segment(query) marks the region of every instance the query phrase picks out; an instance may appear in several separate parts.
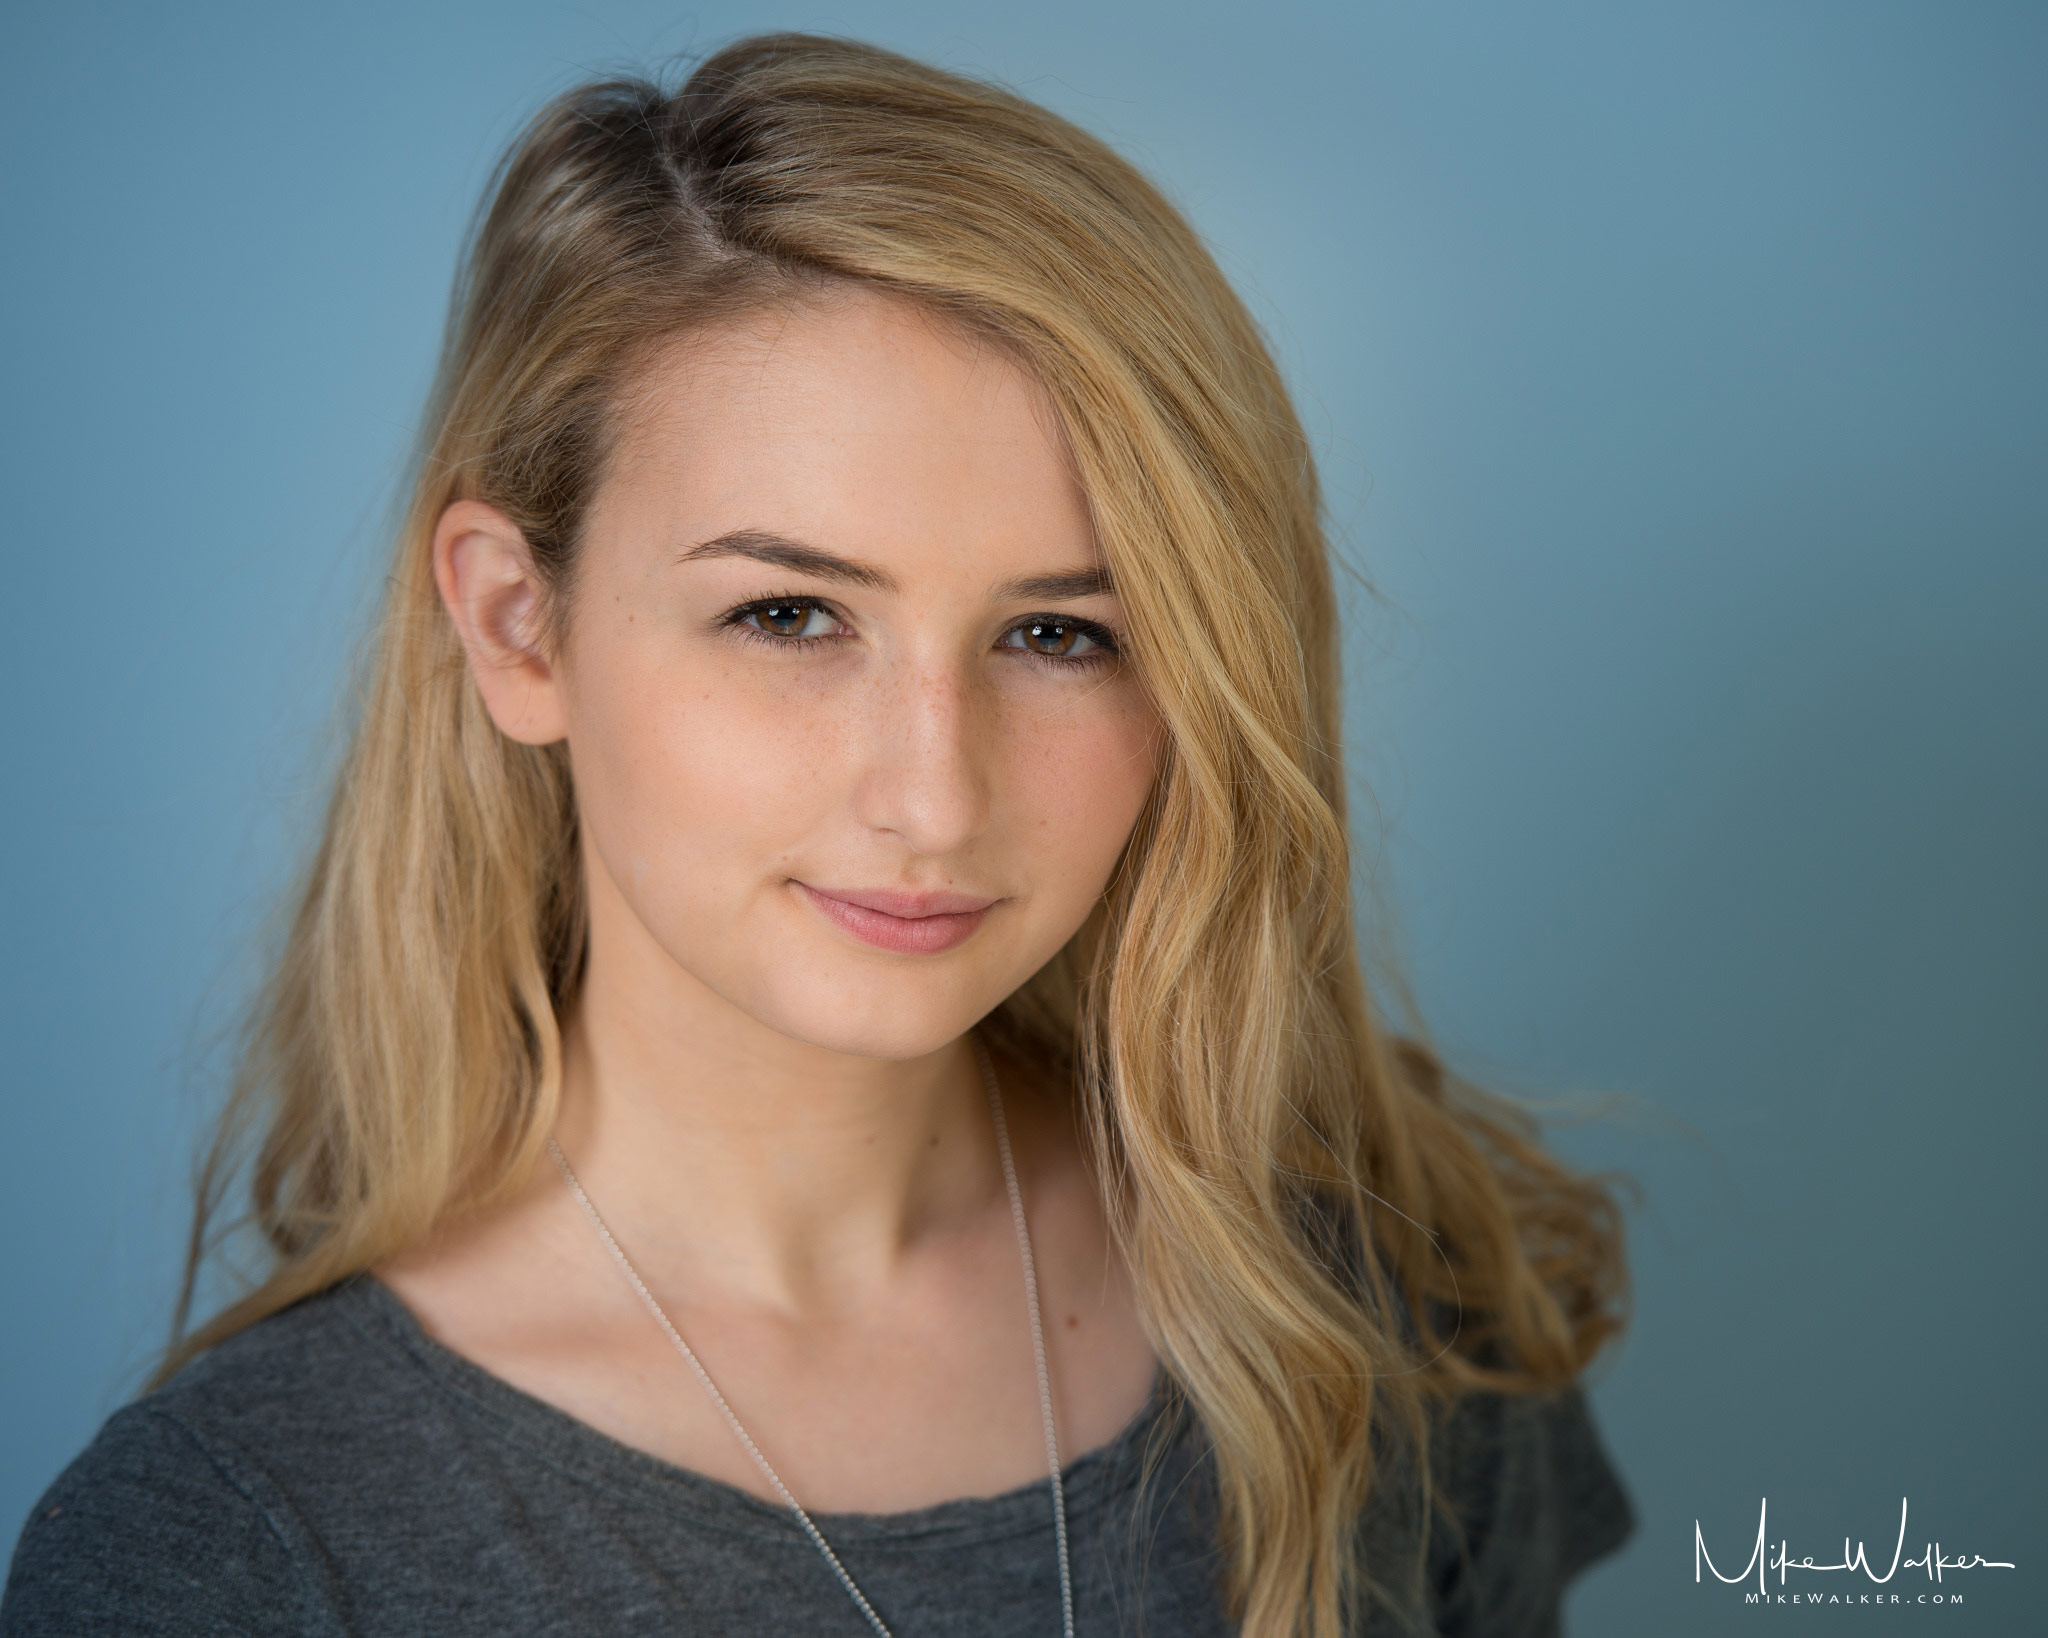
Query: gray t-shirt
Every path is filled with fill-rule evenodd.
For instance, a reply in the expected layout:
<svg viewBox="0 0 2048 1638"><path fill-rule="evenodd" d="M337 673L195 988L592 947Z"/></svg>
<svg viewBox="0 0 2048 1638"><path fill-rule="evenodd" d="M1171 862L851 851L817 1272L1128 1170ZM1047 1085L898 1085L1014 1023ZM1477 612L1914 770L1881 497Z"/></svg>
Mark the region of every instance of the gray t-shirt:
<svg viewBox="0 0 2048 1638"><path fill-rule="evenodd" d="M0 1604L0 1634L185 1638L202 1634L430 1635L434 1638L516 1638L542 1634L865 1634L871 1629L786 1510L628 1447L501 1380L431 1339L385 1285L360 1276L244 1331L114 1417L29 1515ZM1543 1398L1471 1395L1437 1426L1436 1476L1459 1521L1430 1523L1393 1463L1360 1525L1373 1592L1360 1630L1374 1638L1434 1632L1478 1638L1549 1638L1567 1579L1628 1536L1634 1518L1578 1391ZM1203 1638L1227 1633L1212 1538L1214 1490L1197 1423L1162 1389L1115 1441L1074 1461L1065 1473L1078 1634ZM897 1638L1047 1638L1061 1627L1050 1483L1005 1493L888 1515L819 1515L816 1522Z"/></svg>

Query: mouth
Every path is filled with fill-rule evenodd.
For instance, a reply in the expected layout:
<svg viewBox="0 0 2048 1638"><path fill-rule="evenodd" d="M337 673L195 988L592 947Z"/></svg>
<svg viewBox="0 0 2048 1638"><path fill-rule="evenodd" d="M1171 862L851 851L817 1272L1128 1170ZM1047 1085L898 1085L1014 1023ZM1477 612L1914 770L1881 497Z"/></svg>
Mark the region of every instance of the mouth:
<svg viewBox="0 0 2048 1638"><path fill-rule="evenodd" d="M956 947L973 934L998 899L955 893L913 893L851 889L825 890L794 879L792 883L819 911L845 931L875 947L902 954L938 954Z"/></svg>

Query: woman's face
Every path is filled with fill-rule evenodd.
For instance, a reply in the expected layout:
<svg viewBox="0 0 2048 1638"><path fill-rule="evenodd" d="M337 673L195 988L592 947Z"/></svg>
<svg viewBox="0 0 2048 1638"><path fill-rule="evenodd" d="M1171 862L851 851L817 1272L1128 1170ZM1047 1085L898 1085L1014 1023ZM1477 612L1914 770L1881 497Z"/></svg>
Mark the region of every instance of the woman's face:
<svg viewBox="0 0 2048 1638"><path fill-rule="evenodd" d="M515 738L568 740L592 888L593 961L638 963L792 1038L847 1053L903 1059L936 1050L984 1015L1058 952L1096 904L1153 784L1159 724L1121 648L1123 619L1104 577L1085 502L1042 389L1008 356L900 299L856 288L692 337L661 357L640 382L588 520L562 647L551 663L477 668L495 718ZM460 565L460 538L436 555Z"/></svg>

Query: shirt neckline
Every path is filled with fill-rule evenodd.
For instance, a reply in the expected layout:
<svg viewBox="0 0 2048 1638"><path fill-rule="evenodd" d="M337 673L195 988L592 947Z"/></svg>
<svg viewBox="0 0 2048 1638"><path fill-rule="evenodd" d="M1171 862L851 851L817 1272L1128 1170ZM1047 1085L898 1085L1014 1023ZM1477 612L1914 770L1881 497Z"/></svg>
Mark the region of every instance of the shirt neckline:
<svg viewBox="0 0 2048 1638"><path fill-rule="evenodd" d="M356 1329L431 1378L439 1389L500 1434L556 1468L603 1488L627 1491L694 1515L702 1522L749 1535L784 1535L796 1526L787 1507L624 1443L495 1374L432 1337L390 1286L366 1271L340 1284L330 1295ZM957 1498L909 1510L885 1513L810 1513L819 1530L834 1542L944 1546L1054 1530L1049 1479L1041 1479L992 1496ZM1136 1486L1151 1464L1183 1432L1166 1372L1160 1368L1140 1412L1109 1441L1062 1464L1062 1491L1071 1525Z"/></svg>

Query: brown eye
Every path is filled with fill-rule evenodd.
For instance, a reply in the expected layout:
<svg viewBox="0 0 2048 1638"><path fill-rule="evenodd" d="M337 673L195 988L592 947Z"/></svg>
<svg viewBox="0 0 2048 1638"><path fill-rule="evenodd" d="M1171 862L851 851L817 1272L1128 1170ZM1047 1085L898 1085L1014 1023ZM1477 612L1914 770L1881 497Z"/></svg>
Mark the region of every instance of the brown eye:
<svg viewBox="0 0 2048 1638"><path fill-rule="evenodd" d="M1006 641L1005 646L1017 647L1046 658L1061 659L1079 659L1107 647L1078 623L1049 618L1039 618L1026 621L1013 628L1007 636L1017 641Z"/></svg>
<svg viewBox="0 0 2048 1638"><path fill-rule="evenodd" d="M799 601L779 601L756 606L744 617L758 629L775 636L796 638L820 634L811 628L814 620L824 620L824 612L818 605Z"/></svg>

